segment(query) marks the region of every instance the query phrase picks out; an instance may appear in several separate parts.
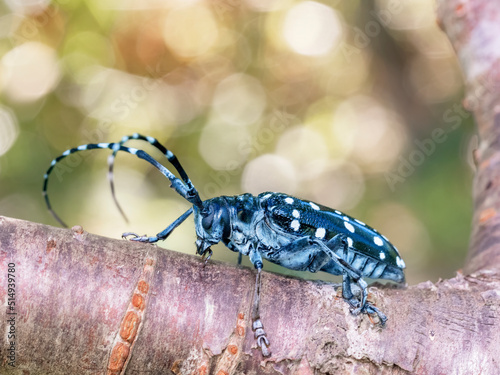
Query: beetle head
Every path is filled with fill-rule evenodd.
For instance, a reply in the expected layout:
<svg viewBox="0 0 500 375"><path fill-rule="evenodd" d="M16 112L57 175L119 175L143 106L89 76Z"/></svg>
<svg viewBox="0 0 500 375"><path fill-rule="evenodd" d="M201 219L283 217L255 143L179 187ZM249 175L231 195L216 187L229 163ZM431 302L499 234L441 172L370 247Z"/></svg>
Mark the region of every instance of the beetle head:
<svg viewBox="0 0 500 375"><path fill-rule="evenodd" d="M195 225L196 232L198 238L196 242L198 254L203 255L211 251L209 246L216 244L230 235L230 223L228 207L226 202L222 196L204 201L201 209L195 206L194 205Z"/></svg>

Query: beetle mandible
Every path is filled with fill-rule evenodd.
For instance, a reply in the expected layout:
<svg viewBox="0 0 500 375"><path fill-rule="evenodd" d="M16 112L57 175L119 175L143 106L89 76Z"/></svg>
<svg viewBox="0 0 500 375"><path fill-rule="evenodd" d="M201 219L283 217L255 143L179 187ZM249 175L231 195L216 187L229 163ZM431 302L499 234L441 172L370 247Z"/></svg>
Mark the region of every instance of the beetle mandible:
<svg viewBox="0 0 500 375"><path fill-rule="evenodd" d="M207 262L212 254L211 246L221 241L231 250L247 256L257 271L252 312L252 326L258 346L265 357L270 355L270 344L262 324L259 311L261 270L265 259L289 269L314 272L322 271L335 275L342 275L342 296L350 306L354 315L362 313L377 316L382 327L388 318L377 308L367 300L367 284L362 277L391 280L401 284L405 281L404 272L405 264L395 247L381 234L364 223L341 212L308 200L303 200L281 193L267 192L254 196L250 194L216 197L202 201L197 191L175 155L154 138L135 133L116 143L85 144L68 150L53 160L44 177L43 193L48 209L62 225L67 226L52 209L47 194L48 177L58 162L69 155L77 152L94 149L109 149L113 151L109 160L110 178L113 195L119 209L123 213L115 198L112 177L113 161L118 151L130 153L152 164L171 182L171 188L193 205L165 229L154 236L141 236L129 232L121 235L133 241L153 243L167 238L174 229L193 213L197 238L196 242L197 252ZM173 173L143 150L124 146L125 142L132 139L146 141L161 151L178 172L181 178L177 178ZM351 290L354 283L361 289L361 295L358 299Z"/></svg>

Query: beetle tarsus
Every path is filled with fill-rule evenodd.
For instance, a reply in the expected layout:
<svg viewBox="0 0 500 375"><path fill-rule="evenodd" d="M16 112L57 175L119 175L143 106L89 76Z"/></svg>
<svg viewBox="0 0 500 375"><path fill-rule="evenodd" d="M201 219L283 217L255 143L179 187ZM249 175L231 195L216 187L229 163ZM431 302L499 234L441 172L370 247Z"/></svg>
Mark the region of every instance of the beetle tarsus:
<svg viewBox="0 0 500 375"><path fill-rule="evenodd" d="M377 316L379 321L380 326L384 326L388 319L384 313L383 313L371 303L367 302L361 307L360 301L353 297L350 299L348 299L344 298L351 308L351 314L356 316L362 313L366 314L369 316ZM374 324L374 322L370 319Z"/></svg>
<svg viewBox="0 0 500 375"><path fill-rule="evenodd" d="M268 358L271 354L271 353L269 349L270 343L268 339L260 318L255 319L252 324L252 329L254 332L254 336L257 342L258 347L260 348L263 356Z"/></svg>
<svg viewBox="0 0 500 375"><path fill-rule="evenodd" d="M364 311L362 311L370 316L374 316L376 315L378 317L380 326L384 326L388 319L385 314L384 314L377 308L371 304L367 303L364 308Z"/></svg>
<svg viewBox="0 0 500 375"><path fill-rule="evenodd" d="M203 252L202 256L202 260L204 261L203 267L205 267L211 257L213 253L214 252L210 249L212 248L208 248Z"/></svg>
<svg viewBox="0 0 500 375"><path fill-rule="evenodd" d="M124 232L122 235L122 239L135 240L133 239L138 238L141 236L133 232ZM132 238L127 238L130 236Z"/></svg>
<svg viewBox="0 0 500 375"><path fill-rule="evenodd" d="M149 237L145 236L147 235L141 236L132 232L126 232L122 234L122 238L125 239L132 241L141 242L149 242Z"/></svg>

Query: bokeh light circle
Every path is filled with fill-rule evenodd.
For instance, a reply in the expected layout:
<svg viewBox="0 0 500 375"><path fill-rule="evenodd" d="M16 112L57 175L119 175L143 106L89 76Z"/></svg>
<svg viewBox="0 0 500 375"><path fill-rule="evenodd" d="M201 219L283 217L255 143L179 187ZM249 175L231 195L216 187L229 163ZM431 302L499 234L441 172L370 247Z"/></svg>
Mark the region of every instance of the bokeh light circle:
<svg viewBox="0 0 500 375"><path fill-rule="evenodd" d="M242 178L242 190L256 195L266 191L284 192L290 194L294 194L297 188L297 178L295 169L292 163L285 158L278 155L270 154L265 154L250 161L245 167Z"/></svg>
<svg viewBox="0 0 500 375"><path fill-rule="evenodd" d="M305 1L296 5L287 12L283 27L283 34L285 39L294 52L309 56L323 55L331 51L340 41L342 34L342 25L335 11L331 8L323 4L312 1Z"/></svg>
<svg viewBox="0 0 500 375"><path fill-rule="evenodd" d="M59 80L60 74L60 68L55 50L45 44L38 42L26 42L12 49L4 55L0 62L0 82L2 82L2 90L13 100L19 102L33 102L43 97L54 89Z"/></svg>
<svg viewBox="0 0 500 375"><path fill-rule="evenodd" d="M266 96L261 84L258 80L248 75L240 73L236 73L228 77L218 84L214 94L213 103L213 108L220 118L228 123L236 125L248 125L258 120L261 116L266 106Z"/></svg>

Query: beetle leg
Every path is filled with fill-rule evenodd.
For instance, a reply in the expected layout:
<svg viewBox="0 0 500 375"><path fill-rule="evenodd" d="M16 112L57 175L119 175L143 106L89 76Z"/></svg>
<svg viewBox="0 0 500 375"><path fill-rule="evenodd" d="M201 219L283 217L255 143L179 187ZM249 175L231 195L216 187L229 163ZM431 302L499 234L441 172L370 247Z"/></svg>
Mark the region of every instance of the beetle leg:
<svg viewBox="0 0 500 375"><path fill-rule="evenodd" d="M365 312L364 309L367 303L366 301L367 297L367 283L362 279L362 275L360 271L352 267L347 261L349 248L347 240L347 236L343 234L339 234L331 239L325 246L330 250L329 254L333 260L337 260L343 270L342 274L343 276L343 298L348 302L351 307L356 308L353 312L356 316L361 312ZM355 282L360 288L362 292L361 301L358 301L354 296L351 289L352 282ZM334 251L340 247L341 248L342 258Z"/></svg>
<svg viewBox="0 0 500 375"><path fill-rule="evenodd" d="M360 301L357 300L354 296L351 289L351 285L353 281L349 275L345 274L343 276L342 297L348 302L350 306L355 309L351 311L354 315L358 315L360 313L367 313L371 320L373 324L371 316L376 314L382 327L384 326L388 318L377 308L373 304L369 302L365 301L364 305L360 305Z"/></svg>
<svg viewBox="0 0 500 375"><path fill-rule="evenodd" d="M310 237L305 236L295 240L284 246L283 246L276 250L272 249L267 251L265 254L266 259L282 265L289 269L301 271L317 272L331 260L329 256L311 241ZM334 274L341 274L341 270L339 272Z"/></svg>
<svg viewBox="0 0 500 375"><path fill-rule="evenodd" d="M347 301L349 305L353 308L358 308L360 304L359 300L355 298L353 293L352 292L351 286L352 280L350 276L345 273L343 274L342 287L342 295L343 299Z"/></svg>
<svg viewBox="0 0 500 375"><path fill-rule="evenodd" d="M267 357L271 355L271 353L269 349L270 343L264 330L263 325L260 319L260 295L261 277L261 273L262 267L257 268L257 272L252 310L252 329L254 332L254 336L257 341L257 346L261 349L263 357Z"/></svg>
<svg viewBox="0 0 500 375"><path fill-rule="evenodd" d="M358 308L360 304L360 302L355 298L353 292L352 294L351 286L352 280L350 276L344 271L343 273L343 277L342 294L344 299L348 302L350 306L354 308ZM343 258L346 262L348 258L348 245L344 243L342 244L343 250ZM336 238L332 239L333 240Z"/></svg>
<svg viewBox="0 0 500 375"><path fill-rule="evenodd" d="M381 311L366 300L368 295L367 288L367 283L362 279L362 275L360 271L354 268L347 262L348 246L345 235L339 234L333 238L326 244L319 240L311 239L311 242L316 244L336 263L342 268L343 280L343 297L351 307L356 308L351 312L355 315L362 313L366 313L372 315L377 315L380 321L382 327L388 319ZM351 284L354 282L359 286L362 292L361 301L357 300L351 290ZM341 246L344 259L337 254L336 251Z"/></svg>
<svg viewBox="0 0 500 375"><path fill-rule="evenodd" d="M387 318L385 314L384 314L377 308L371 304L369 303L368 302L365 308L365 312L370 315L377 315L381 326L384 326L387 320Z"/></svg>
<svg viewBox="0 0 500 375"><path fill-rule="evenodd" d="M122 238L126 239L130 236L132 237L127 239L138 242L143 242L154 243L160 240L165 240L175 228L176 228L193 212L193 208L191 207L183 214L172 223L165 229L161 232L160 232L155 236L150 237L146 236L140 236L135 233L131 232L126 232L122 234Z"/></svg>

